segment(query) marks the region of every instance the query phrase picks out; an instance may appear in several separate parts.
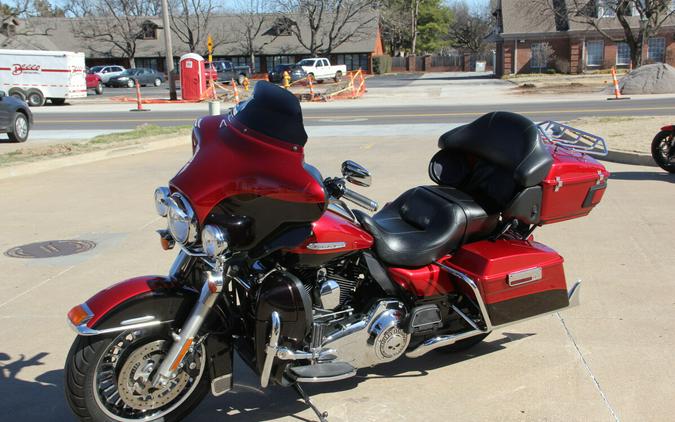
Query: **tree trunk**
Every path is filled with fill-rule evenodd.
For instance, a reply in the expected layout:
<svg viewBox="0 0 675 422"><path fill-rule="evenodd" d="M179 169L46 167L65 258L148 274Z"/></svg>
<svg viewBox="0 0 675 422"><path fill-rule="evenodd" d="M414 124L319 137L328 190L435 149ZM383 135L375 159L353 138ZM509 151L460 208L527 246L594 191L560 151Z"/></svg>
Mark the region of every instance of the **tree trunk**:
<svg viewBox="0 0 675 422"><path fill-rule="evenodd" d="M417 22L419 10L419 5L422 0L412 0L413 3L411 9L411 55L415 55L416 51L417 29Z"/></svg>
<svg viewBox="0 0 675 422"><path fill-rule="evenodd" d="M251 71L251 73L256 73L255 64L255 53L251 49L249 59L250 60L250 64L249 64Z"/></svg>
<svg viewBox="0 0 675 422"><path fill-rule="evenodd" d="M135 62L135 58L134 56L130 56L129 59L129 64L130 68L134 68L136 67Z"/></svg>

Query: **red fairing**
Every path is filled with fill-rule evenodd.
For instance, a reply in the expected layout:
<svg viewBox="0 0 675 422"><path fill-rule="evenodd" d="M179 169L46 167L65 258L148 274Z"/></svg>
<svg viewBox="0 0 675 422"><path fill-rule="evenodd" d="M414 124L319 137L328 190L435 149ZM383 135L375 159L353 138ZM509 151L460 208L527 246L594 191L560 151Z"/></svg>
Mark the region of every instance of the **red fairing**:
<svg viewBox="0 0 675 422"><path fill-rule="evenodd" d="M419 297L428 297L442 295L446 295L455 291L453 283L448 273L441 270L437 265L429 265L424 267L414 269L406 268L389 268L388 272L391 279L405 289L410 291Z"/></svg>
<svg viewBox="0 0 675 422"><path fill-rule="evenodd" d="M461 248L452 256L444 259L443 263L466 274L477 283L482 296L486 304L492 304L547 291L558 290L566 292L566 284L563 266L563 258L556 252L543 244L533 241L498 240L498 241L481 241L466 245ZM510 274L514 274L536 268L542 268L542 279L528 282L527 278L514 282L512 287L508 280Z"/></svg>
<svg viewBox="0 0 675 422"><path fill-rule="evenodd" d="M347 219L333 212L329 211L323 214L321 218L312 224L313 229L312 234L302 245L294 249L288 250L289 253L300 254L332 254L367 249L373 245L373 237L367 232ZM331 244L337 242L344 242L345 246L341 248L311 249L307 246L311 244Z"/></svg>
<svg viewBox="0 0 675 422"><path fill-rule="evenodd" d="M175 283L171 282L169 278L157 276L143 276L123 281L101 291L85 302L95 316L87 323L88 328L93 328L101 317L105 316L108 312L124 302L139 295L156 290L171 288L175 287Z"/></svg>
<svg viewBox="0 0 675 422"><path fill-rule="evenodd" d="M541 224L547 224L585 216L600 202L604 194L610 174L603 165L588 155L562 148L549 147L554 161L552 168L543 182L543 196L541 214Z"/></svg>
<svg viewBox="0 0 675 422"><path fill-rule="evenodd" d="M661 128L662 131L675 131L675 125L668 125Z"/></svg>
<svg viewBox="0 0 675 422"><path fill-rule="evenodd" d="M193 157L170 182L172 190L177 190L188 196L201 225L215 205L224 199L235 195L248 194L268 197L275 199L292 202L324 204L326 200L322 185L303 168L304 156L302 147L281 142L246 128L228 116L210 116L199 120L193 134L193 146L195 153Z"/></svg>

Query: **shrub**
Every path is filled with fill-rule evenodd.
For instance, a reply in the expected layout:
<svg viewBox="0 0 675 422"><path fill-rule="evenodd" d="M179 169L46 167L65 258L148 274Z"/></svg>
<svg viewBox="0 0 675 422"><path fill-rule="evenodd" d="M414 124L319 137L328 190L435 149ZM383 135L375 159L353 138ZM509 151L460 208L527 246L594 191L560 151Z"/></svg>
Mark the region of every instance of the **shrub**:
<svg viewBox="0 0 675 422"><path fill-rule="evenodd" d="M378 74L390 73L392 66L392 57L388 55L381 55L377 56L373 56L372 60L373 64L373 73Z"/></svg>

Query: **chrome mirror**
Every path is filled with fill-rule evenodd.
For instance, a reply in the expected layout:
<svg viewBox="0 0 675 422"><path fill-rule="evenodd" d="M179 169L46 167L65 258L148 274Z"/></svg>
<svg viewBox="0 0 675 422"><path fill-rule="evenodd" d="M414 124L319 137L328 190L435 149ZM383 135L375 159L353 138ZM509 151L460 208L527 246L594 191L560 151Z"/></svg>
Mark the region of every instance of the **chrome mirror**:
<svg viewBox="0 0 675 422"><path fill-rule="evenodd" d="M342 175L346 178L346 180L358 186L367 187L371 186L371 176L368 170L362 166L357 163L350 160L346 160L348 161L343 162L341 168Z"/></svg>

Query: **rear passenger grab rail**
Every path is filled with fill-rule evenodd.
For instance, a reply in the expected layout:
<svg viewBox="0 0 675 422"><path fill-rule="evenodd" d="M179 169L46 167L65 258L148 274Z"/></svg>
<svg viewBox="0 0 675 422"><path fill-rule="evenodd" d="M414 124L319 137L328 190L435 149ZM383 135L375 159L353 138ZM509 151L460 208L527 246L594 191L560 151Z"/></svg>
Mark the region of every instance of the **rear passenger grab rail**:
<svg viewBox="0 0 675 422"><path fill-rule="evenodd" d="M541 137L544 142L555 145L555 147L560 147L580 152L586 154L600 156L606 156L608 153L607 143L603 138L559 122L550 120L541 122L537 125Z"/></svg>

